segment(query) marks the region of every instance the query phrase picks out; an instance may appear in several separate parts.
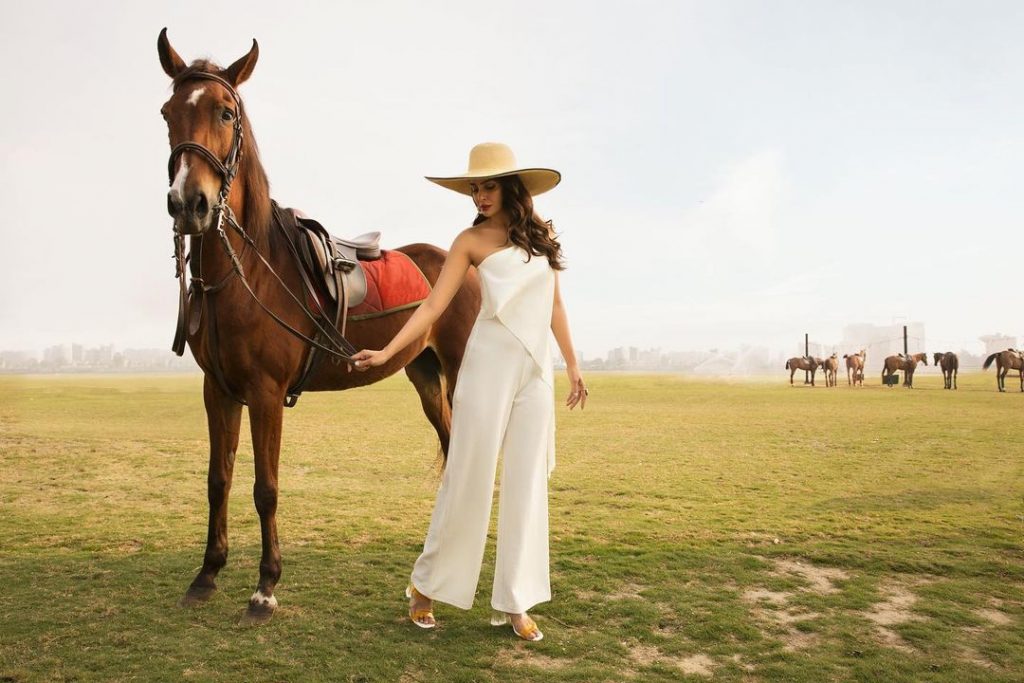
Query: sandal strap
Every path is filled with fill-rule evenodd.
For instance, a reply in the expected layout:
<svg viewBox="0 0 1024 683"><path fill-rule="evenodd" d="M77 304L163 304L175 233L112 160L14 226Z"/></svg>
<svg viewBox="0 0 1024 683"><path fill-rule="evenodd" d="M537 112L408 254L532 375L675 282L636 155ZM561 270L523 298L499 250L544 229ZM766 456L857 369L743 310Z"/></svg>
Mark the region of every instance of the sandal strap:
<svg viewBox="0 0 1024 683"><path fill-rule="evenodd" d="M520 637L527 640L533 640L535 635L539 630L536 623L530 618L526 617L524 626L521 631L516 631L516 634Z"/></svg>

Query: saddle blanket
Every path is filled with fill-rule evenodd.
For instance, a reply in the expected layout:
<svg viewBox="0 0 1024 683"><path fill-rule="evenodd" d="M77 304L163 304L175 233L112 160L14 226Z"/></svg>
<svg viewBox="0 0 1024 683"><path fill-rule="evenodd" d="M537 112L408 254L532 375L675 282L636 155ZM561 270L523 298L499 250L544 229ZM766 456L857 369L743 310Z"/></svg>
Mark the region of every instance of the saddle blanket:
<svg viewBox="0 0 1024 683"><path fill-rule="evenodd" d="M380 259L359 262L366 276L367 284L367 291L364 301L358 305L349 309L348 320L353 321L377 317L417 306L425 300L431 291L430 283L416 264L405 254L399 251L382 249Z"/></svg>

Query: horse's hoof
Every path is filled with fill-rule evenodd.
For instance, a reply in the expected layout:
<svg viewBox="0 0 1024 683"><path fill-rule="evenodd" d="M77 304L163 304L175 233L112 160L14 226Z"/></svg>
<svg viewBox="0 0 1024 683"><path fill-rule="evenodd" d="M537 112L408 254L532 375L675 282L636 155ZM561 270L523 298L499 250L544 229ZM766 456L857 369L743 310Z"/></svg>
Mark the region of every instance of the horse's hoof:
<svg viewBox="0 0 1024 683"><path fill-rule="evenodd" d="M216 593L216 586L190 586L179 602L179 607L195 607L205 603Z"/></svg>
<svg viewBox="0 0 1024 683"><path fill-rule="evenodd" d="M270 621L278 604L275 596L266 596L261 591L257 591L250 599L248 607L241 617L240 624L246 626L252 626L264 624Z"/></svg>

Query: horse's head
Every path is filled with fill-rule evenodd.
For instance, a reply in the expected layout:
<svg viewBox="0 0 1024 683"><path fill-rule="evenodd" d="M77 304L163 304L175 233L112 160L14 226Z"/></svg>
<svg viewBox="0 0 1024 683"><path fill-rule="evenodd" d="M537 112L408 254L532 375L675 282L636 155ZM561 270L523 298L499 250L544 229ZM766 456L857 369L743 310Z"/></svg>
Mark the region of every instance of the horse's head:
<svg viewBox="0 0 1024 683"><path fill-rule="evenodd" d="M200 234L209 229L222 189L227 190L237 171L243 144L243 114L236 88L251 75L258 57L258 47L255 39L249 52L224 70L204 60L197 60L188 67L168 42L165 27L158 37L158 53L163 70L173 79L173 94L160 110L168 126L169 140L172 151L168 169L171 186L167 196L168 211L175 220L176 229L183 234Z"/></svg>
<svg viewBox="0 0 1024 683"><path fill-rule="evenodd" d="M936 366L940 365L942 359L945 354L941 352L933 352L933 364Z"/></svg>

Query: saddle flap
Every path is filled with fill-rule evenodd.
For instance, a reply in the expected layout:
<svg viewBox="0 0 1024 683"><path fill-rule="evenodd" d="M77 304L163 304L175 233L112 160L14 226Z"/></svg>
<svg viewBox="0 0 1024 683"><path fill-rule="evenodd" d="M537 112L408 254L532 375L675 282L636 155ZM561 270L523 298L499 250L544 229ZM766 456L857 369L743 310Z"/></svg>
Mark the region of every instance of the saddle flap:
<svg viewBox="0 0 1024 683"><path fill-rule="evenodd" d="M328 241L329 236L317 231L303 230L315 260L315 270L312 274L318 283L322 286L333 302L338 302L339 296L335 275L336 271L348 296L348 308L361 304L365 298L367 290L366 276L358 263L355 250L346 248L347 253L339 253L339 249L333 241Z"/></svg>

